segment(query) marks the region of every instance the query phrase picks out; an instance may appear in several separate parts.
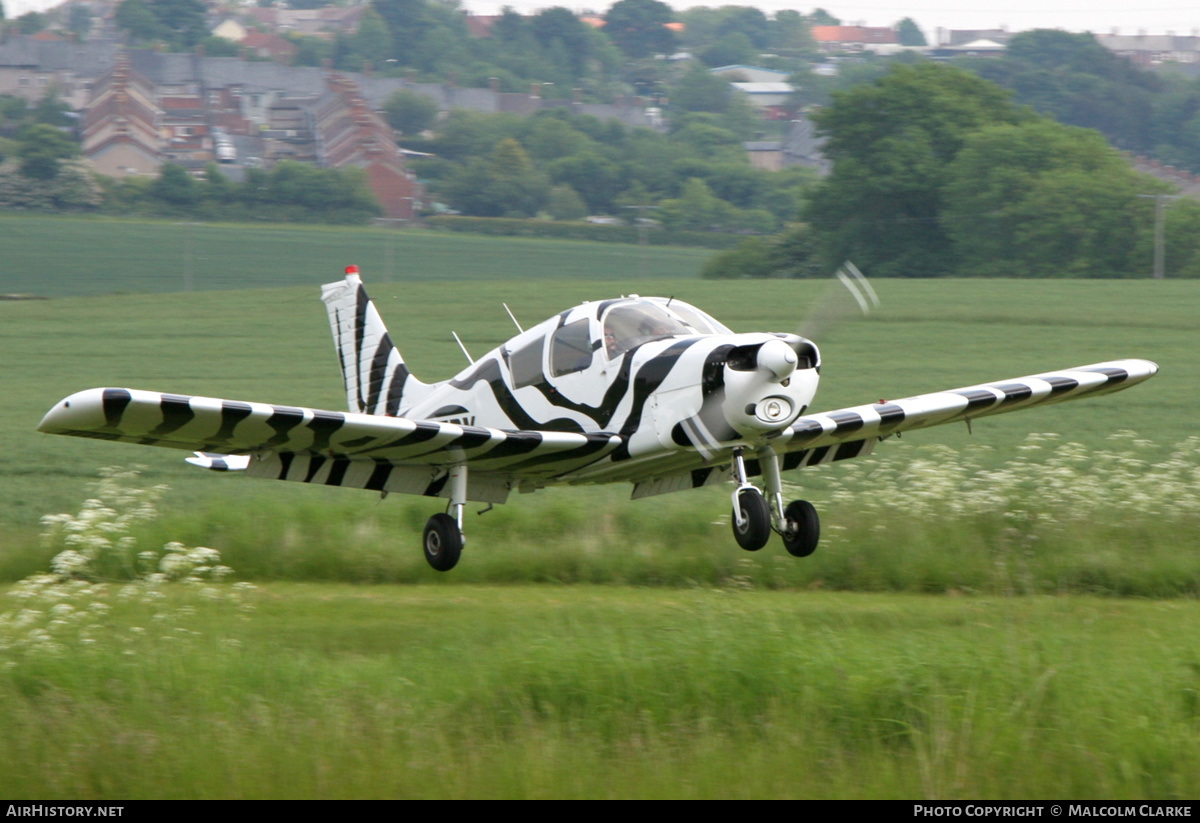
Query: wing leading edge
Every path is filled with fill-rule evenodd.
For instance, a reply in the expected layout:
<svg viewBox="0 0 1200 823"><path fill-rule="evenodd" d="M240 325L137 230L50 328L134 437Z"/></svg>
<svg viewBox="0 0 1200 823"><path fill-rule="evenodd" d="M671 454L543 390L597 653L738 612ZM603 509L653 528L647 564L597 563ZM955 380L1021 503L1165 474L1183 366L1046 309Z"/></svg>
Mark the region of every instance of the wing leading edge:
<svg viewBox="0 0 1200 823"><path fill-rule="evenodd" d="M515 479L552 477L598 460L621 445L618 435L495 429L402 418L161 393L121 388L96 388L77 393L56 404L38 425L41 432L197 451L209 455L256 455L262 459L249 461L247 473L254 476L442 497L448 468L466 462L474 472L470 499L501 503ZM205 466L204 456L190 461Z"/></svg>

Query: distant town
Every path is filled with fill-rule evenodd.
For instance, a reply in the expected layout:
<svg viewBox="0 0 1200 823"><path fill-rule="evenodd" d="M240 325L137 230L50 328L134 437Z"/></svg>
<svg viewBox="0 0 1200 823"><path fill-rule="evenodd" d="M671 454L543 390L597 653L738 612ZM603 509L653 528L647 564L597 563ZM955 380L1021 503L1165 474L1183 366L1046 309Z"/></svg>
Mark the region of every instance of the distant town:
<svg viewBox="0 0 1200 823"><path fill-rule="evenodd" d="M829 168L807 112L864 64L910 55L945 61L1002 57L1013 35L1005 30L940 30L931 44L911 19L886 28L845 25L825 12L780 12L771 18L750 7L673 11L654 0L620 0L605 14L582 14L556 9L534 15L471 15L433 0L386 0L342 6L249 8L188 0L71 0L51 10L5 22L0 53L0 94L34 105L51 96L72 119L81 157L93 171L110 178L155 177L169 163L202 177L213 163L232 181L242 182L248 169L271 169L284 159L330 169L361 168L386 218L407 222L433 207L431 194L414 169L414 159L431 156L429 137L453 110L524 116L555 109L665 134L690 114L728 117L732 109L752 111L755 121L742 127L740 144L751 167L772 172L798 165L823 175ZM1098 44L1139 68L1167 67L1189 76L1200 64L1200 35L1096 35ZM421 97L436 109L429 122L402 132L386 114L397 94ZM719 84L713 101L697 95L699 70ZM714 102L722 93L736 103ZM1182 184L1190 177L1171 169Z"/></svg>

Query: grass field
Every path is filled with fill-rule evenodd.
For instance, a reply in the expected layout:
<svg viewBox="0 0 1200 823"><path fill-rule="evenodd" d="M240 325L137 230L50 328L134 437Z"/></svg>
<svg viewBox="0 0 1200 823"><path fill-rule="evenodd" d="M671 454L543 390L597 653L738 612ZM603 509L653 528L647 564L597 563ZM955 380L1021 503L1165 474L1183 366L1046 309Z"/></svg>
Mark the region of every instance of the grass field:
<svg viewBox="0 0 1200 823"><path fill-rule="evenodd" d="M517 272L523 279L630 278L650 272L670 277L694 277L712 252L704 249L479 237L470 235L392 229L273 225L259 226L0 215L0 294L28 294L52 297L122 293L153 293L275 287L325 282L349 263L359 264L375 283L417 280L451 282L506 278Z"/></svg>
<svg viewBox="0 0 1200 823"><path fill-rule="evenodd" d="M27 655L0 674L0 793L5 798L486 797L1194 798L1200 794L1200 605L1194 601L1119 601L1085 598L950 598L697 588L689 590L538 586L362 587L268 584L250 615L212 603L162 622L163 602L118 604L88 644L54 656Z"/></svg>
<svg viewBox="0 0 1200 823"><path fill-rule="evenodd" d="M1152 358L1163 368L1149 384L1109 397L991 419L881 443L876 458L790 476L823 510L823 549L801 562L774 545L754 555L737 550L729 533L727 489L628 502L628 488L547 490L469 520L464 561L448 576L428 570L418 549L421 526L438 502L215 475L183 464L183 453L37 434L36 423L53 402L78 389L105 384L341 409L345 400L317 287L355 260L408 362L423 379L444 379L465 365L450 329L478 356L513 333L501 301L527 326L575 302L635 291L687 299L738 330L793 329L828 287L818 282L705 282L694 278L703 254L663 248L652 277L637 277L638 249L530 241L394 235L395 277L380 276L362 246L386 264L381 233L302 229L303 249L266 231L192 227L227 234L194 242L194 291L185 293L171 226L0 218L0 292L38 292L54 300L0 302L0 581L44 570L58 546L39 543L39 516L77 510L100 466L144 462L144 482L170 484L157 520L133 529L144 547L175 540L218 548L229 566L263 586L252 614L171 590L164 600L109 597L86 638L47 605L28 621L59 637L57 652L36 653L9 597L0 603L0 755L0 794L11 798L254 797L1197 797L1200 768L1200 441L1174 448L1196 434L1200 281L877 281L883 309L872 319L840 326L819 339L825 363L817 408L831 408L1122 357ZM238 269L236 246L256 246L259 263ZM116 264L97 281L86 264L107 257ZM1029 431L1061 435L1026 442Z"/></svg>

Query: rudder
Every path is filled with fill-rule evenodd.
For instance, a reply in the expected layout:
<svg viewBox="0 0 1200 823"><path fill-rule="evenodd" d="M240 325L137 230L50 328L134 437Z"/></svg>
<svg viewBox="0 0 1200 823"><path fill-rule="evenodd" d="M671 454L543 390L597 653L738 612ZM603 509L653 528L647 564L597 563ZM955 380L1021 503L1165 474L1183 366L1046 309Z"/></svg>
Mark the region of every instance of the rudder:
<svg viewBox="0 0 1200 823"><path fill-rule="evenodd" d="M326 304L336 349L340 361L350 412L399 416L433 388L416 379L410 372L392 341L376 308L366 293L356 266L347 266L345 279L323 285L321 299Z"/></svg>

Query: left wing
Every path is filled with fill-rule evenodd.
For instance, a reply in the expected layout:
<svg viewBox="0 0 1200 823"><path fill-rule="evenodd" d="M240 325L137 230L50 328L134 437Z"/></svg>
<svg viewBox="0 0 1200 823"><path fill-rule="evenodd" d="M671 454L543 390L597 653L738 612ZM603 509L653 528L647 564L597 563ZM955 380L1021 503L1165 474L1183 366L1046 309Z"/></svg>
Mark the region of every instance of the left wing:
<svg viewBox="0 0 1200 823"><path fill-rule="evenodd" d="M600 459L622 443L618 435L494 429L404 418L168 394L120 388L96 388L77 393L54 405L38 427L43 432L198 451L189 461L212 469L239 469L246 461L225 456L256 455L245 468L251 476L442 497L449 467L465 463L471 467L470 499L501 503L517 480L552 477Z"/></svg>
<svg viewBox="0 0 1200 823"><path fill-rule="evenodd" d="M793 455L799 451L845 447L869 439L882 439L895 433L973 419L1118 391L1149 379L1158 371L1157 364L1145 360L1127 359L1022 377L803 416L782 432L775 444L776 449Z"/></svg>
<svg viewBox="0 0 1200 823"><path fill-rule="evenodd" d="M1158 366L1148 360L1128 359L1085 366L802 416L768 443L780 457L782 471L868 455L880 440L901 432L984 417L1118 391L1143 382L1156 374ZM631 466L627 477L618 477L610 470L604 480L627 479L635 483L634 498L725 482L732 476L728 462L733 451L727 448L713 453L711 461L705 463L697 452L678 456L668 465L657 467L651 465ZM762 473L757 460L746 459L747 472L752 476ZM596 476L608 466L586 468L582 474Z"/></svg>

